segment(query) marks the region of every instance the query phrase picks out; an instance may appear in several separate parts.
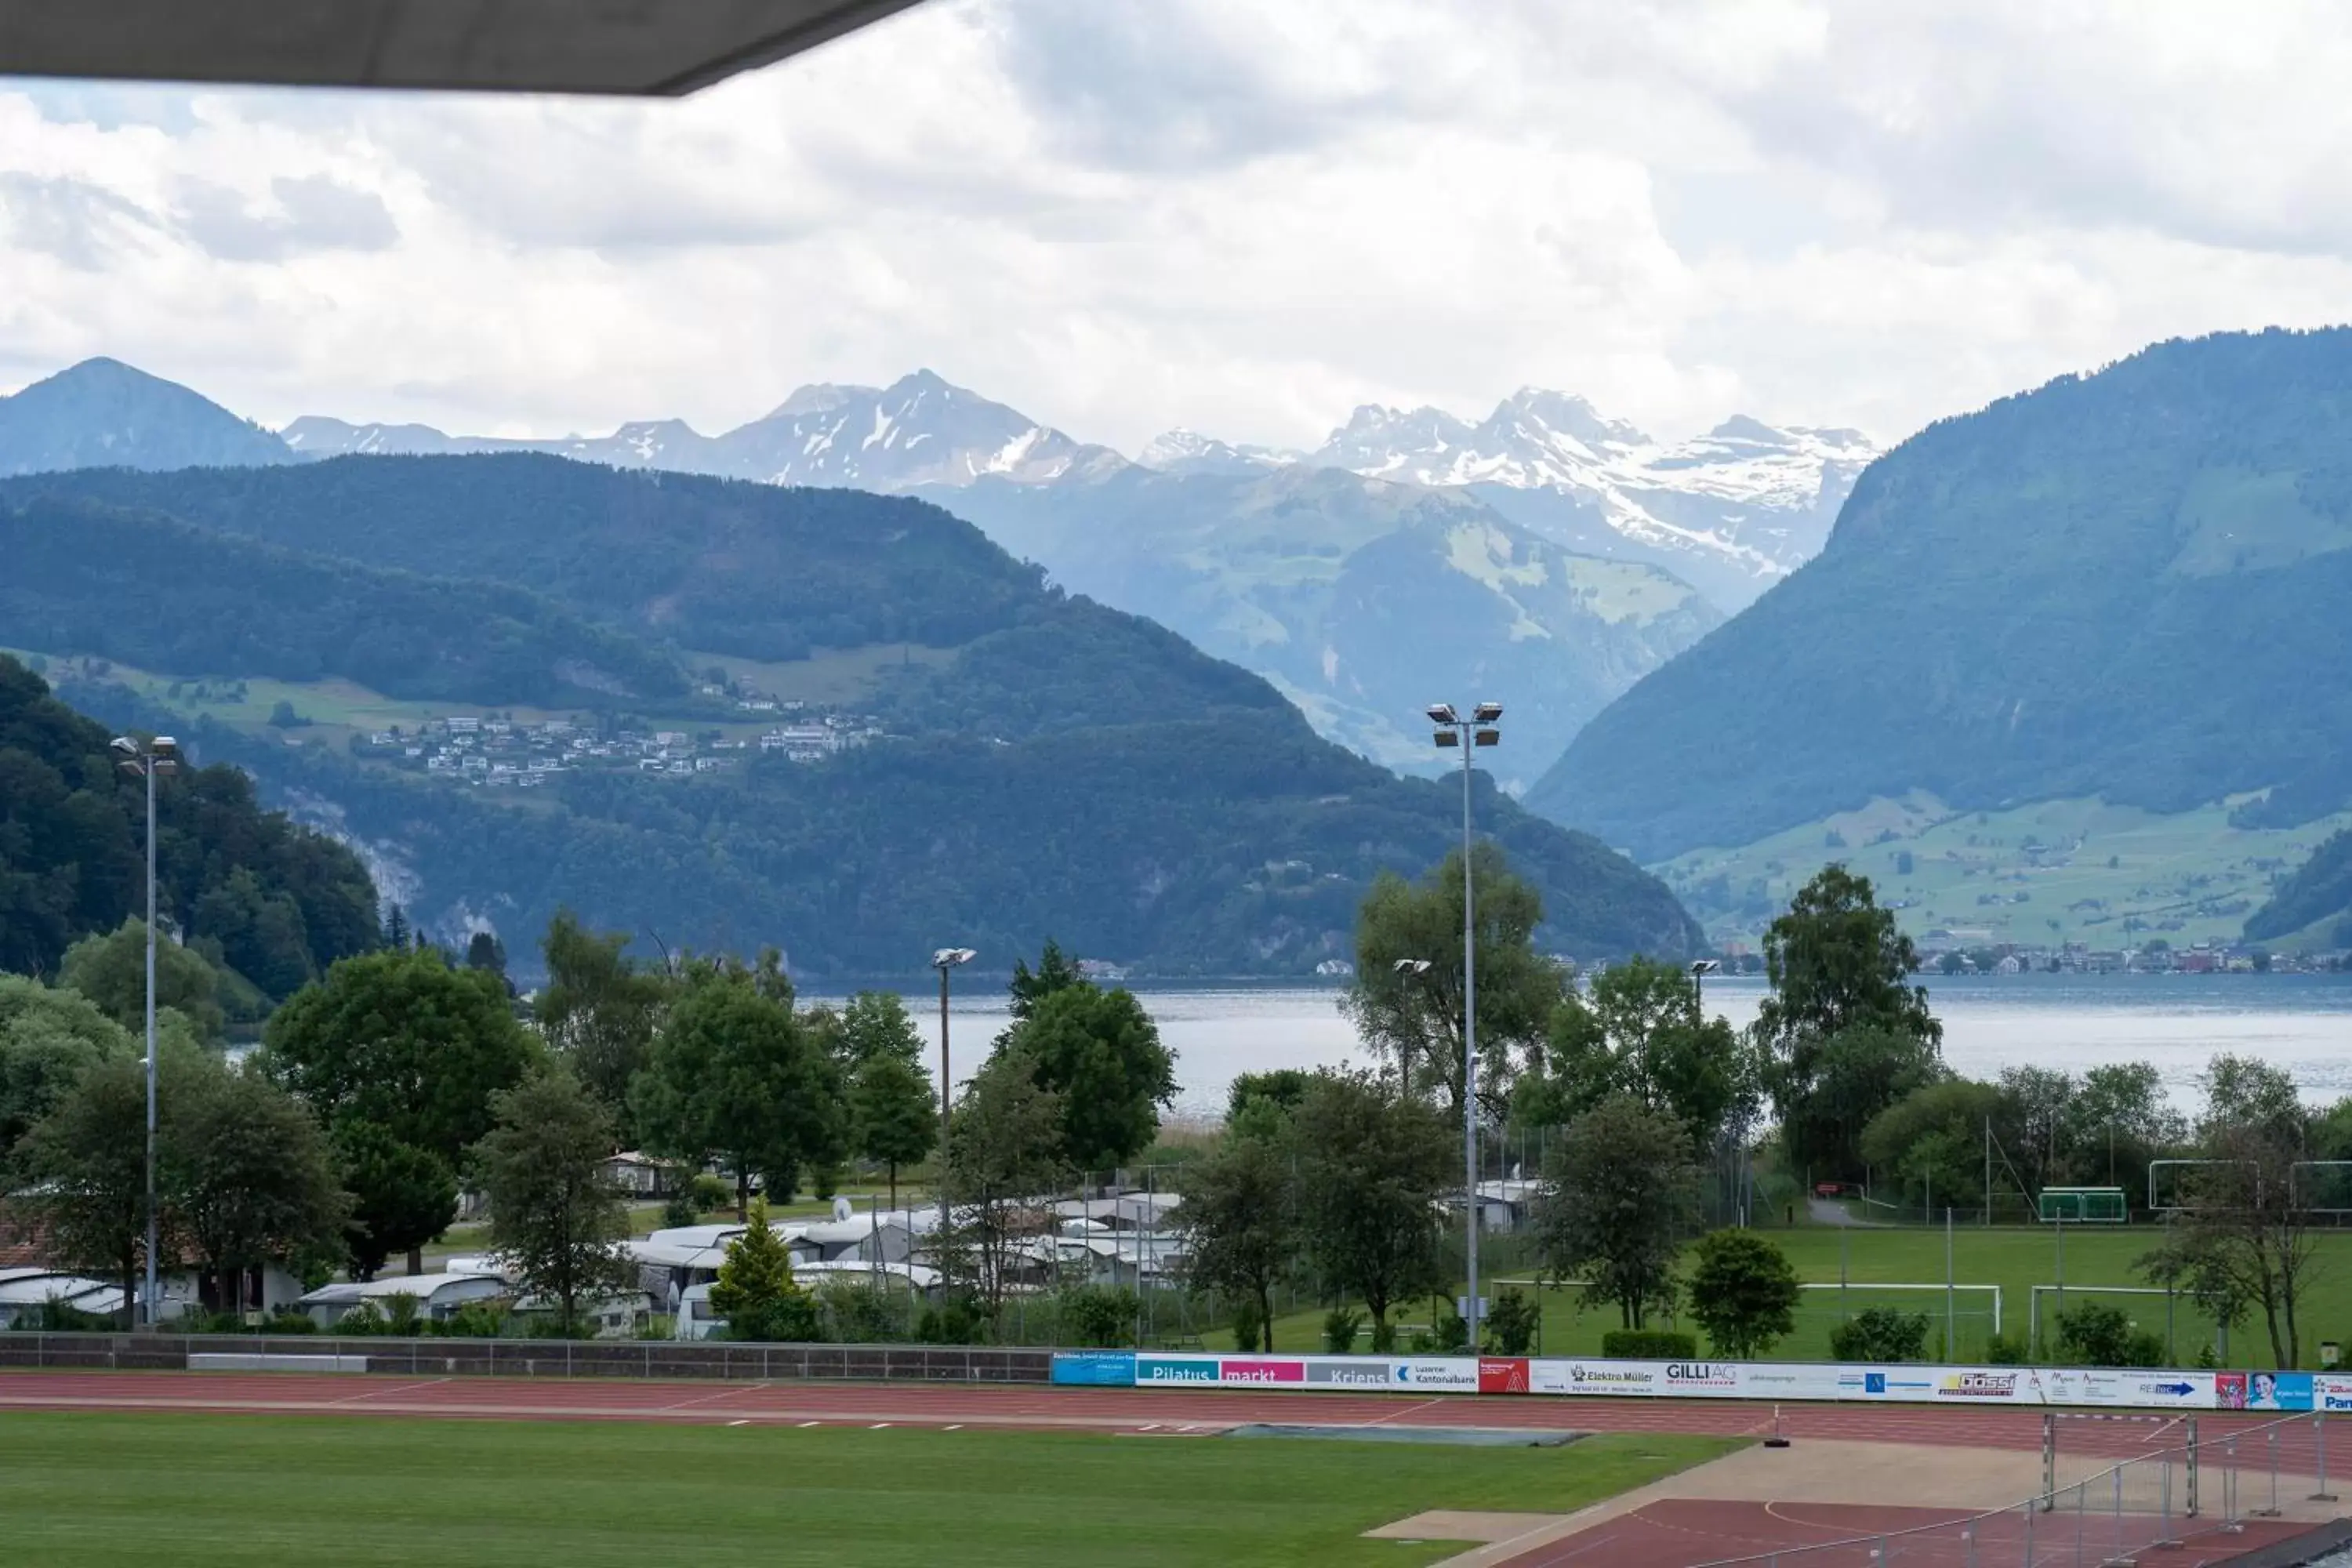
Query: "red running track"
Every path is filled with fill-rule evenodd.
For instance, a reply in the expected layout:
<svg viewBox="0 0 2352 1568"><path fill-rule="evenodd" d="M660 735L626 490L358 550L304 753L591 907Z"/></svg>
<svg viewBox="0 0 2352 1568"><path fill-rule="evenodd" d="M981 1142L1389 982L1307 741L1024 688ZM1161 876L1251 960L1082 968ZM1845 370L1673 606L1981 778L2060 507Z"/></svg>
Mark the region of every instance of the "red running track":
<svg viewBox="0 0 2352 1568"><path fill-rule="evenodd" d="M1771 1431L1772 1412L1751 1403L1280 1393L1243 1390L1102 1389L920 1384L744 1383L279 1373L107 1372L12 1370L0 1373L0 1407L499 1418L843 1423L1076 1429L1164 1434L1208 1433L1251 1422L1360 1426L1427 1426L1761 1436ZM1791 1405L1781 1415L1790 1437L2035 1450L2042 1442L2042 1415L2034 1410L1843 1405ZM2158 1451L2184 1440L2178 1422L2071 1423L2062 1440L2072 1454L2119 1458ZM2204 1441L2214 1444L2223 1427L2248 1425L2238 1417L2204 1415ZM2305 1426L2288 1436L2300 1446L2309 1442Z"/></svg>

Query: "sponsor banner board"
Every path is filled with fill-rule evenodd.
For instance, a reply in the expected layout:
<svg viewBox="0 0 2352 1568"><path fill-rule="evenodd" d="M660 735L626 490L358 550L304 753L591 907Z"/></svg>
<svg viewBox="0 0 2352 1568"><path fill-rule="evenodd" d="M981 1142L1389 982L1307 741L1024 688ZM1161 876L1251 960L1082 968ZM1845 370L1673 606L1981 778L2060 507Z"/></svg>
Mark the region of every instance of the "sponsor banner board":
<svg viewBox="0 0 2352 1568"><path fill-rule="evenodd" d="M1849 1377L1846 1369L1822 1363L1747 1363L1743 1369L1739 1396L1751 1399L1784 1402L1840 1400L1864 1396L1864 1377L1859 1372Z"/></svg>
<svg viewBox="0 0 2352 1568"><path fill-rule="evenodd" d="M1220 1382L1220 1358L1213 1355L1178 1354L1139 1354L1135 1357L1134 1378L1138 1385L1170 1384L1214 1384Z"/></svg>
<svg viewBox="0 0 2352 1568"><path fill-rule="evenodd" d="M2042 1385L2038 1370L2017 1367L1993 1368L1942 1368L1930 1370L1934 1403L2014 1404L2042 1405L2044 1401ZM1899 1369L1907 1375L1916 1369ZM1907 1393L1897 1397L1915 1397Z"/></svg>
<svg viewBox="0 0 2352 1568"><path fill-rule="evenodd" d="M1662 1364L1663 1381L1657 1392L1671 1396L1731 1398L1744 1397L1746 1368L1741 1363L1726 1362L1674 1362Z"/></svg>
<svg viewBox="0 0 2352 1568"><path fill-rule="evenodd" d="M2252 1372L2244 1374L2246 1395L2243 1406L2250 1410L2285 1412L2303 1412L2314 1409L2315 1379L2312 1373L2283 1372Z"/></svg>
<svg viewBox="0 0 2352 1568"><path fill-rule="evenodd" d="M1546 1361L1531 1363L1530 1387L1534 1393L1580 1396L1653 1396L1662 1392L1664 1363L1621 1361Z"/></svg>
<svg viewBox="0 0 2352 1568"><path fill-rule="evenodd" d="M1479 1390L1479 1361L1474 1357L1392 1359L1388 1363L1391 1374L1389 1387L1474 1393Z"/></svg>
<svg viewBox="0 0 2352 1568"><path fill-rule="evenodd" d="M2340 1373L2321 1373L2314 1377L2314 1409L2333 1412L2352 1412L2352 1376Z"/></svg>
<svg viewBox="0 0 2352 1568"><path fill-rule="evenodd" d="M1224 1357L1220 1362L1220 1383L1232 1385L1302 1384L1307 1382L1306 1362L1299 1358Z"/></svg>
<svg viewBox="0 0 2352 1568"><path fill-rule="evenodd" d="M1310 1386L1382 1390L1394 1387L1393 1370L1386 1360L1342 1356L1309 1358L1306 1363L1306 1384Z"/></svg>
<svg viewBox="0 0 2352 1568"><path fill-rule="evenodd" d="M1481 1357L1477 1364L1477 1391L1482 1394L1523 1394L1530 1392L1529 1362L1527 1358L1508 1357Z"/></svg>
<svg viewBox="0 0 2352 1568"><path fill-rule="evenodd" d="M2040 1370L2044 1400L2053 1405L2143 1409L2208 1409L2216 1405L2215 1374L2203 1372L2062 1368Z"/></svg>
<svg viewBox="0 0 2352 1568"><path fill-rule="evenodd" d="M1058 1384L1098 1386L1131 1386L1137 1382L1137 1357L1131 1352L1055 1352L1052 1363L1052 1383Z"/></svg>

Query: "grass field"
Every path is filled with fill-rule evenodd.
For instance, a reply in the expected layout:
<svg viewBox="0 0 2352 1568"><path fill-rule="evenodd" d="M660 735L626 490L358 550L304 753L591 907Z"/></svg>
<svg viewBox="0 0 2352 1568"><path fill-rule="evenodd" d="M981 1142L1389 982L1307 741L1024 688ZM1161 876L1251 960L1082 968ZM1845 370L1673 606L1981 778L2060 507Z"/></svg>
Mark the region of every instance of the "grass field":
<svg viewBox="0 0 2352 1568"><path fill-rule="evenodd" d="M2247 915L2267 900L2274 873L2301 865L2316 846L2352 819L2342 813L2291 829L2243 829L2229 825L2231 802L2161 816L2091 798L2045 802L2003 811L1955 813L1930 796L1884 800L1734 849L1698 849L1655 868L1716 939L1757 941L1764 926L1823 863L1837 859L1872 879L1882 902L1898 906L1904 929L1916 938L1936 929L1985 932L1982 942L2052 946L2063 940L2118 951L2159 936L2179 948L2199 941L2237 941Z"/></svg>
<svg viewBox="0 0 2352 1568"><path fill-rule="evenodd" d="M1765 1233L1786 1252L1804 1282L1824 1284L1849 1281L1843 1305L1853 1310L1884 1304L1928 1314L1931 1354L1937 1350L1946 1310L1943 1292L1873 1292L1873 1282L1941 1282L1945 1277L1945 1237L1940 1230L1801 1226ZM2056 1283L2058 1237L2051 1227L1958 1227L1953 1232L1953 1278L1957 1282L2001 1286L2005 1333L2016 1337L2028 1328L2032 1286ZM2141 1225L2117 1227L2068 1226L2064 1238L2064 1274L2070 1304L2095 1299L2125 1308L2140 1326L2162 1336L2167 1332L2167 1304L2162 1297L2102 1296L2088 1287L2145 1285L2131 1265L2162 1242L2160 1226ZM2352 1232L2324 1233L2299 1305L2304 1364L2315 1369L2321 1339L2352 1342ZM1544 1290L1543 1351L1548 1354L1598 1355L1602 1333L1620 1325L1613 1309L1578 1310L1572 1290ZM1808 1291L1796 1332L1772 1348L1774 1360L1830 1359L1829 1335L1843 1316L1837 1289ZM1958 1359L1981 1355L1991 1326L1985 1291L1960 1291L1955 1296ZM2173 1306L2172 1334L2178 1362L2185 1366L2218 1337L2209 1319L2181 1300ZM1284 1313L1275 1325L1277 1349L1304 1352L1322 1349L1320 1307ZM2230 1364L2245 1368L2268 1368L2273 1360L2258 1314L2230 1335ZM1525 1278L1533 1271L1507 1264L1483 1276L1482 1288L1491 1300L1496 1278ZM1415 1301L1396 1314L1402 1322L1429 1322L1429 1303ZM1231 1332L1210 1331L1201 1336L1209 1348L1231 1348ZM2050 1334L2055 1301L2044 1295L2042 1329Z"/></svg>
<svg viewBox="0 0 2352 1568"><path fill-rule="evenodd" d="M28 1563L167 1562L178 1568L259 1568L331 1562L343 1568L467 1563L596 1568L819 1565L1121 1563L1142 1565L1429 1563L1463 1547L1360 1539L1370 1527L1433 1507L1564 1512L1729 1451L1734 1440L1653 1435L1602 1436L1563 1448L1446 1448L1391 1444L1013 1433L94 1414L0 1415L0 1559Z"/></svg>

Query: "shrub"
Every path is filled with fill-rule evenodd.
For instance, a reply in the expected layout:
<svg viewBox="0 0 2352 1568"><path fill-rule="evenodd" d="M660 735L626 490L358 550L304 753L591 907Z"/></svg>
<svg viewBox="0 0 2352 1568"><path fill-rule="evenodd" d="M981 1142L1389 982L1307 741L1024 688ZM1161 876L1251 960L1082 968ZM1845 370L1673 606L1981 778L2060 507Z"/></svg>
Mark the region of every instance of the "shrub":
<svg viewBox="0 0 2352 1568"><path fill-rule="evenodd" d="M343 1313L334 1324L334 1333L343 1337L362 1337L385 1334L387 1331L385 1316L375 1301L368 1300Z"/></svg>
<svg viewBox="0 0 2352 1568"><path fill-rule="evenodd" d="M2121 1308L2092 1300L2059 1314L2055 1352L2063 1363L2099 1367L2155 1366L2162 1361L2162 1341L2151 1333L2136 1329Z"/></svg>
<svg viewBox="0 0 2352 1568"><path fill-rule="evenodd" d="M1433 1319L1429 1338L1431 1348L1440 1353L1450 1354L1460 1353L1467 1348L1469 1341L1469 1328L1465 1320L1448 1302Z"/></svg>
<svg viewBox="0 0 2352 1568"><path fill-rule="evenodd" d="M2024 1335L2005 1336L1995 1333L1988 1341L1985 1357L1987 1364L1998 1366L2020 1366L2028 1364L2031 1359L2031 1348Z"/></svg>
<svg viewBox="0 0 2352 1568"><path fill-rule="evenodd" d="M838 1276L825 1281L818 1295L834 1339L849 1343L875 1343L895 1342L905 1337L906 1322L900 1299L868 1280Z"/></svg>
<svg viewBox="0 0 2352 1568"><path fill-rule="evenodd" d="M665 1201L660 1214L661 1224L664 1228L681 1228L699 1224L701 1213L689 1193L682 1191L672 1194Z"/></svg>
<svg viewBox="0 0 2352 1568"><path fill-rule="evenodd" d="M1374 1354L1385 1355L1394 1353L1397 1343L1397 1331L1394 1322L1375 1321L1371 1335L1371 1350Z"/></svg>
<svg viewBox="0 0 2352 1568"><path fill-rule="evenodd" d="M1087 1284L1063 1292L1057 1304L1060 1338L1068 1344L1085 1348L1115 1348L1131 1345L1139 1305L1134 1291Z"/></svg>
<svg viewBox="0 0 2352 1568"><path fill-rule="evenodd" d="M384 1322L382 1331L389 1337L416 1337L423 1330L419 1299L413 1294L404 1291L393 1293L381 1300Z"/></svg>
<svg viewBox="0 0 2352 1568"><path fill-rule="evenodd" d="M485 1302L467 1302L462 1304L435 1328L444 1337L466 1339L490 1339L499 1337L507 1331L508 1324L505 1313Z"/></svg>
<svg viewBox="0 0 2352 1568"><path fill-rule="evenodd" d="M1831 1343L1833 1355L1842 1362L1882 1363L1924 1361L1928 1322L1927 1314L1881 1307L1864 1310L1832 1331Z"/></svg>
<svg viewBox="0 0 2352 1568"><path fill-rule="evenodd" d="M307 1335L318 1332L318 1326L313 1319L297 1308L282 1307L268 1317L262 1326L261 1332L273 1335Z"/></svg>
<svg viewBox="0 0 2352 1568"><path fill-rule="evenodd" d="M1687 1331L1655 1330L1616 1330L1604 1332L1601 1342L1601 1355L1613 1359L1663 1360L1696 1360L1699 1352L1696 1335Z"/></svg>
<svg viewBox="0 0 2352 1568"><path fill-rule="evenodd" d="M1264 1342L1263 1331L1265 1324L1255 1296L1244 1295L1234 1299L1231 1304L1233 1330L1236 1350L1246 1352L1258 1350Z"/></svg>
<svg viewBox="0 0 2352 1568"><path fill-rule="evenodd" d="M1491 1304L1484 1324L1487 1352L1499 1355L1518 1356L1526 1353L1535 1340L1539 1315L1538 1309L1527 1296L1516 1289L1504 1289Z"/></svg>
<svg viewBox="0 0 2352 1568"><path fill-rule="evenodd" d="M1706 1330L1716 1353L1736 1360L1755 1359L1794 1329L1794 1312L1801 1295L1796 1270L1777 1245L1754 1231L1726 1228L1706 1234L1696 1243L1689 1291L1692 1317Z"/></svg>
<svg viewBox="0 0 2352 1568"><path fill-rule="evenodd" d="M1334 1306L1325 1315L1322 1326L1322 1341L1325 1352L1332 1354L1353 1353L1357 1338L1364 1321L1364 1314L1349 1306Z"/></svg>
<svg viewBox="0 0 2352 1568"><path fill-rule="evenodd" d="M2168 1359L2163 1338L2151 1331L2137 1330L2129 1337L2125 1347L2126 1358L2123 1365L2134 1368L2157 1368L2164 1366Z"/></svg>
<svg viewBox="0 0 2352 1568"><path fill-rule="evenodd" d="M926 1344L960 1345L980 1342L982 1321L972 1302L958 1297L938 1306L926 1307L919 1321L916 1332L917 1340Z"/></svg>

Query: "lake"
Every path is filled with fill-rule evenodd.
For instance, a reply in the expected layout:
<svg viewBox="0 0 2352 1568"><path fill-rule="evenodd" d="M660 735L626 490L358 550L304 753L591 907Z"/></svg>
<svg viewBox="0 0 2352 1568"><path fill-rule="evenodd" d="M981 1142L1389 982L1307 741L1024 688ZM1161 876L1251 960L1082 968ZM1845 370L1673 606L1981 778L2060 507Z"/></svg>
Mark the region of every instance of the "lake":
<svg viewBox="0 0 2352 1568"><path fill-rule="evenodd" d="M2146 1059L2156 1064L2178 1104L2191 1110L2198 1100L2195 1079L2213 1054L2227 1051L2256 1056L2286 1068L2311 1100L2326 1102L2352 1090L2352 975L2025 975L1937 978L1927 982L1932 1005L1944 1024L1946 1061L1969 1077L1990 1078L2005 1066L2029 1064L2081 1071L2104 1063ZM1221 1110L1228 1083L1242 1072L1369 1062L1351 1028L1337 1009L1338 989L1297 986L1160 986L1134 985L1177 1057L1180 1106L1189 1110ZM958 1079L967 1077L1008 1019L1003 990L976 982L950 1005L950 1033ZM1753 1021L1766 989L1760 978L1713 977L1706 984L1706 1010L1743 1027ZM936 1058L937 997L935 992L906 996Z"/></svg>

